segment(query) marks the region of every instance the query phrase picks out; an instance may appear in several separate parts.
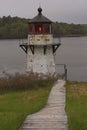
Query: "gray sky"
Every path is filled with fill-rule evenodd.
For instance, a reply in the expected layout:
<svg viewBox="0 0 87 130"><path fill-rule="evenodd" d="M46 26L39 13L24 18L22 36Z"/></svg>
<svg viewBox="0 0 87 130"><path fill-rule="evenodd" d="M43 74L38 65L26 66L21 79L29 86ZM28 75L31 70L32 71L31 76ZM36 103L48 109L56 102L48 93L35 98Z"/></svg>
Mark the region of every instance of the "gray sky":
<svg viewBox="0 0 87 130"><path fill-rule="evenodd" d="M49 18L53 21L64 22L70 23L74 23L87 24L87 0L0 0L0 17L5 16L11 15L12 16L17 16L21 17L30 18L35 17L33 16L37 15L37 9L41 3L41 7L43 8L43 15L47 16Z"/></svg>

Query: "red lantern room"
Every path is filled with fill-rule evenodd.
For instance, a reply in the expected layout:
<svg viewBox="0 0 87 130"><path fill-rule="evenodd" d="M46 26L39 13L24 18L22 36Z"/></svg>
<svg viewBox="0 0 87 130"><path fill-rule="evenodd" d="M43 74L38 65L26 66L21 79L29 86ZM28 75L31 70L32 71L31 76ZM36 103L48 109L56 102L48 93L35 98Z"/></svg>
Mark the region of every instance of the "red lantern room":
<svg viewBox="0 0 87 130"><path fill-rule="evenodd" d="M36 35L37 34L51 34L52 32L51 25L52 21L49 20L49 19L42 15L42 8L38 8L38 15L29 21L29 34L31 35L32 34Z"/></svg>

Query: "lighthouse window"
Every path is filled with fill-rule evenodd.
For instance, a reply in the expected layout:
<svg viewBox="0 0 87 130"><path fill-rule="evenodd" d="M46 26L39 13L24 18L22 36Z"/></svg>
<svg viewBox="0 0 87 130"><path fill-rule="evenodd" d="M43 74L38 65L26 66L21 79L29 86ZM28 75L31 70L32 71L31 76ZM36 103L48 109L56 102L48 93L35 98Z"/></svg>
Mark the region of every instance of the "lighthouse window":
<svg viewBox="0 0 87 130"><path fill-rule="evenodd" d="M51 40L49 39L45 39L46 42Z"/></svg>
<svg viewBox="0 0 87 130"><path fill-rule="evenodd" d="M37 39L37 41L40 41L40 39Z"/></svg>
<svg viewBox="0 0 87 130"><path fill-rule="evenodd" d="M30 24L29 27L29 33L32 34L34 33L34 28L33 24Z"/></svg>
<svg viewBox="0 0 87 130"><path fill-rule="evenodd" d="M44 33L50 33L50 24L45 24L44 27Z"/></svg>
<svg viewBox="0 0 87 130"><path fill-rule="evenodd" d="M43 33L43 26L41 25L36 25L35 28L35 32L36 34L40 34Z"/></svg>

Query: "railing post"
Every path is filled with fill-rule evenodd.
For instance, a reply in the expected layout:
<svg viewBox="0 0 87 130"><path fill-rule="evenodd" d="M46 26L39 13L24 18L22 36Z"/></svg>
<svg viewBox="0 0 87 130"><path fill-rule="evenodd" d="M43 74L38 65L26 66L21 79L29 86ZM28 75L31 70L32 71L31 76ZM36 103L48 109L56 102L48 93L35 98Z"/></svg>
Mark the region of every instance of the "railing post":
<svg viewBox="0 0 87 130"><path fill-rule="evenodd" d="M65 80L67 80L67 69L65 64L64 64L65 76Z"/></svg>

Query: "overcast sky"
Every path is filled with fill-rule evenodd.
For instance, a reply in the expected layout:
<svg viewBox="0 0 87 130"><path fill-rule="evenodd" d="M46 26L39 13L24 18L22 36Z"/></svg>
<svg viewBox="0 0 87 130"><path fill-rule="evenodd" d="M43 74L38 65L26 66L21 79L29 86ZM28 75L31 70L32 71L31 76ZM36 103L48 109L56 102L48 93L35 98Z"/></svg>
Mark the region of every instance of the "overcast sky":
<svg viewBox="0 0 87 130"><path fill-rule="evenodd" d="M11 15L12 16L17 16L21 17L30 18L35 17L33 16L37 15L37 8L38 8L40 4L43 10L43 15L44 15L49 18L53 21L64 22L70 23L87 24L87 0L0 0L0 17L5 16Z"/></svg>

